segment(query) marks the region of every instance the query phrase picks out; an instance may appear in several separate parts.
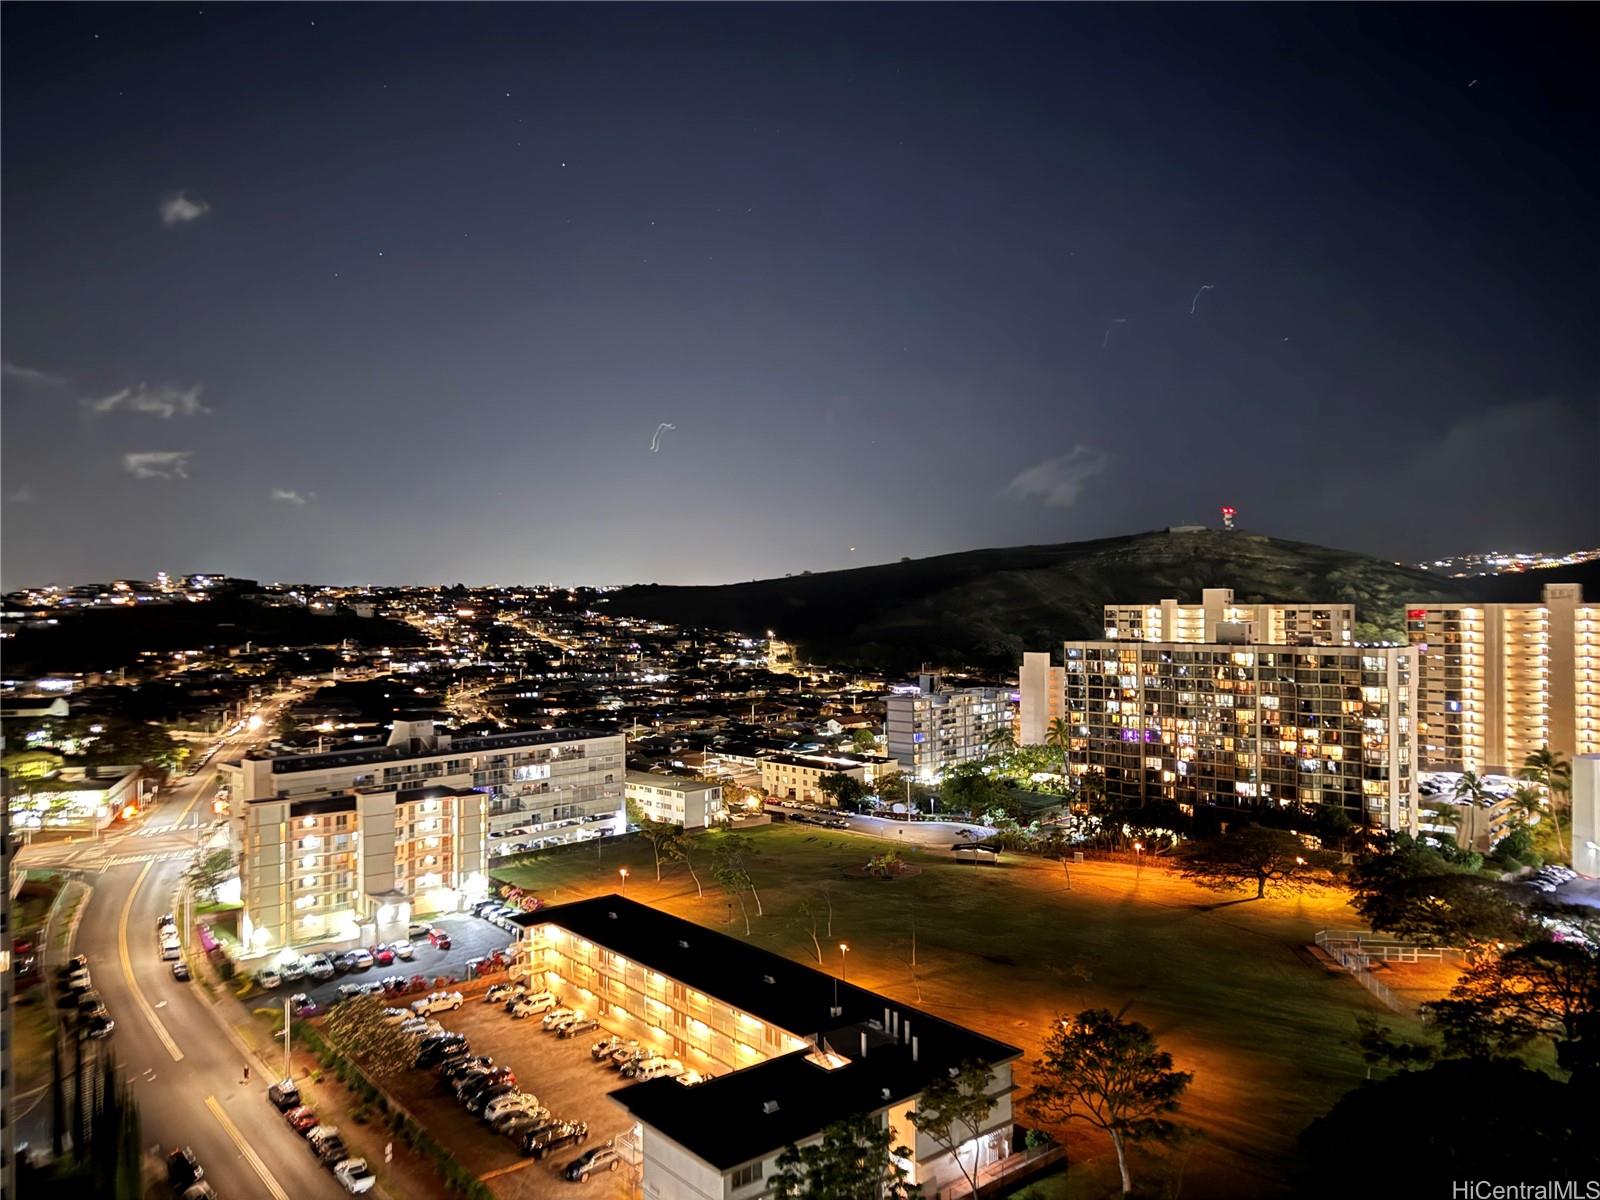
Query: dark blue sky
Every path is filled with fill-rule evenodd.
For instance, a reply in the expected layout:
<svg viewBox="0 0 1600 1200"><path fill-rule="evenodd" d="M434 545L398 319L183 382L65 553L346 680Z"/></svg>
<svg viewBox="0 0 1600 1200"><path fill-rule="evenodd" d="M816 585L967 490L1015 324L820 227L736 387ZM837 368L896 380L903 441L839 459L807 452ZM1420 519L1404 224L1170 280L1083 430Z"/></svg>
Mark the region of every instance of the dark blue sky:
<svg viewBox="0 0 1600 1200"><path fill-rule="evenodd" d="M1595 56L1581 7L472 7L13 5L3 7L4 584L206 569L267 578L370 581L723 580L875 562L984 545L1070 540L1206 519L1232 501L1248 528L1405 558L1497 546L1551 548L1600 541L1600 270Z"/></svg>

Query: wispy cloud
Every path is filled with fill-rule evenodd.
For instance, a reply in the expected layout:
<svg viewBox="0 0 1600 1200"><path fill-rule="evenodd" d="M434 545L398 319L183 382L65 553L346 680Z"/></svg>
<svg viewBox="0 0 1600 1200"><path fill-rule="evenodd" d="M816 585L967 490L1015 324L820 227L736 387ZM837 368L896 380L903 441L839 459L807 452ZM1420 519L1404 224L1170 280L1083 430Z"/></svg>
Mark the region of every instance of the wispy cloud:
<svg viewBox="0 0 1600 1200"><path fill-rule="evenodd" d="M296 505L305 505L315 498L315 493L302 493L296 490L277 488L273 488L270 494L271 500Z"/></svg>
<svg viewBox="0 0 1600 1200"><path fill-rule="evenodd" d="M0 365L0 372L4 378L27 384L50 387L62 386L66 381L64 377L48 372L3 361Z"/></svg>
<svg viewBox="0 0 1600 1200"><path fill-rule="evenodd" d="M195 221L210 212L210 204L203 200L193 200L181 191L161 201L159 211L163 224L170 227Z"/></svg>
<svg viewBox="0 0 1600 1200"><path fill-rule="evenodd" d="M21 505L32 504L37 497L29 484L23 484L5 497L8 503Z"/></svg>
<svg viewBox="0 0 1600 1200"><path fill-rule="evenodd" d="M192 416L211 412L201 401L202 385L183 388L173 385L160 385L153 387L142 383L134 387L125 388L102 397L83 400L83 404L95 415L103 415L118 411L153 414L167 420L177 415Z"/></svg>
<svg viewBox="0 0 1600 1200"><path fill-rule="evenodd" d="M123 455L124 469L138 479L182 479L188 477L187 470L193 451L155 451L151 452L130 452Z"/></svg>
<svg viewBox="0 0 1600 1200"><path fill-rule="evenodd" d="M1070 507L1076 502L1089 482L1103 473L1110 460L1108 454L1100 449L1078 445L1064 454L1041 462L1022 471L1006 485L1005 493L1017 499L1036 501L1050 507Z"/></svg>

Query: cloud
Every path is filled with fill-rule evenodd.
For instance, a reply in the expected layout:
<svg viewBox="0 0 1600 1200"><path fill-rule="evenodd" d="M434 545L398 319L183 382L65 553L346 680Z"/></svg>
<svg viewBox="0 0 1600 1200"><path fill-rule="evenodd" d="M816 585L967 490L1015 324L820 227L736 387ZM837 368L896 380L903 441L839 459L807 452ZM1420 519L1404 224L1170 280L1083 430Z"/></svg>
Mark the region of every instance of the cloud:
<svg viewBox="0 0 1600 1200"><path fill-rule="evenodd" d="M83 404L95 415L104 415L119 410L157 415L164 419L169 419L176 415L192 416L211 412L201 401L201 384L184 389L174 385L159 385L153 388L142 383L135 387L125 388L100 398L83 400Z"/></svg>
<svg viewBox="0 0 1600 1200"><path fill-rule="evenodd" d="M6 496L7 502L14 504L31 504L37 498L30 485L24 484Z"/></svg>
<svg viewBox="0 0 1600 1200"><path fill-rule="evenodd" d="M63 385L66 381L64 377L32 368L21 366L8 362L2 362L0 366L0 373L6 379L14 380L21 383L42 386L54 387Z"/></svg>
<svg viewBox="0 0 1600 1200"><path fill-rule="evenodd" d="M273 488L269 497L274 501L303 506L310 502L315 497L315 493L302 493L295 490L279 488Z"/></svg>
<svg viewBox="0 0 1600 1200"><path fill-rule="evenodd" d="M1012 479L1003 490L1015 499L1037 501L1048 507L1067 508L1076 503L1089 481L1103 473L1110 460L1105 451L1077 444L1069 452L1027 468Z"/></svg>
<svg viewBox="0 0 1600 1200"><path fill-rule="evenodd" d="M188 477L187 470L193 451L156 451L152 452L130 452L123 455L123 468L138 479L179 479Z"/></svg>
<svg viewBox="0 0 1600 1200"><path fill-rule="evenodd" d="M191 200L181 191L161 201L159 211L163 224L169 227L194 221L206 215L210 210L210 204L203 200Z"/></svg>

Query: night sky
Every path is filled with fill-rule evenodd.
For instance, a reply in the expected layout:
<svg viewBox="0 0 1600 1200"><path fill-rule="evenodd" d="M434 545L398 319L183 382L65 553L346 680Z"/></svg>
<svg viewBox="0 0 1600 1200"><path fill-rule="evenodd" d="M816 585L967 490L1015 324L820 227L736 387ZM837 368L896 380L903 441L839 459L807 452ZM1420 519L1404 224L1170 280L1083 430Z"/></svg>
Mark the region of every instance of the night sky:
<svg viewBox="0 0 1600 1200"><path fill-rule="evenodd" d="M1205 520L1232 502L1246 528L1407 559L1488 548L1555 549L1600 542L1600 91L1585 7L1442 7L381 7L27 4L3 9L4 585L197 570L325 582L718 581L858 565L988 545L1064 541Z"/></svg>

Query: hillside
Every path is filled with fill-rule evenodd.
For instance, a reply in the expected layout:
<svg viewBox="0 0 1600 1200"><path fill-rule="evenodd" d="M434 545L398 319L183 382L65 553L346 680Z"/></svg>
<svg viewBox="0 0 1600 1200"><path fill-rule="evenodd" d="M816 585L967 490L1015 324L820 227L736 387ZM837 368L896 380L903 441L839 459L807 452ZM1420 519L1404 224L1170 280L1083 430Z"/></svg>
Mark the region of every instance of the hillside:
<svg viewBox="0 0 1600 1200"><path fill-rule="evenodd" d="M687 626L773 632L798 646L807 659L900 671L914 670L920 662L1014 670L1023 649L1050 649L1064 639L1098 637L1105 602L1153 602L1167 596L1197 602L1204 586L1231 586L1240 602L1354 602L1365 637L1402 639L1403 604L1410 599L1536 599L1542 583L1597 576L1591 568L1467 580L1435 577L1365 555L1242 532L1205 531L1175 533L1163 531L1074 543L980 550L870 567L721 586L636 586L613 595L610 610Z"/></svg>

